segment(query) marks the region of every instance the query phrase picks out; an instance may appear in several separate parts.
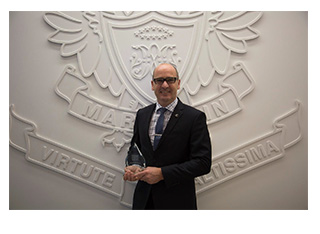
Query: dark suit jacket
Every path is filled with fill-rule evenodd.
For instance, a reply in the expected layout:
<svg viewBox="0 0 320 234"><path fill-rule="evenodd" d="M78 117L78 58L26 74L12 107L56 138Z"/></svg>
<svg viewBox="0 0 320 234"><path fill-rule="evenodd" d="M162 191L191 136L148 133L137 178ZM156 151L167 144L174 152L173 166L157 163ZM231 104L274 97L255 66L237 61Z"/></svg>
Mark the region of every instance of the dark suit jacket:
<svg viewBox="0 0 320 234"><path fill-rule="evenodd" d="M152 185L142 181L138 181L134 194L133 205L133 209L144 209L149 196L151 196L156 209L197 209L194 178L209 173L211 166L211 144L206 123L206 117L204 113L194 108L184 104L179 100L177 105L167 125L156 150L154 152L149 135L149 125L156 105L154 104L141 109L137 113L135 121L132 143L136 142L146 160L147 166L161 167L164 179L156 184Z"/></svg>

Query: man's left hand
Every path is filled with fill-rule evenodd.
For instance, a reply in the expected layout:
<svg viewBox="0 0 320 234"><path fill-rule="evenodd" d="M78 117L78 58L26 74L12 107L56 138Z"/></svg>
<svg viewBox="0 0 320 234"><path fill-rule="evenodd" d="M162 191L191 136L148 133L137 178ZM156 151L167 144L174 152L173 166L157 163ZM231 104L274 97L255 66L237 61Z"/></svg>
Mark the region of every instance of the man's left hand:
<svg viewBox="0 0 320 234"><path fill-rule="evenodd" d="M154 184L159 182L160 181L164 179L162 173L161 168L153 167L148 167L142 171L135 174L135 175L138 179L148 183L150 184Z"/></svg>

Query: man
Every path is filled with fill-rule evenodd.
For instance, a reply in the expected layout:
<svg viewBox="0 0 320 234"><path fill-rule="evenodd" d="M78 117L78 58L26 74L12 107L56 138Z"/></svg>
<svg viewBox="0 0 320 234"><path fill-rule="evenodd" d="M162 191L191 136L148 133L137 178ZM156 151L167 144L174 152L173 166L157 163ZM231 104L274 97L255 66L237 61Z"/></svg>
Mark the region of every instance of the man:
<svg viewBox="0 0 320 234"><path fill-rule="evenodd" d="M204 113L189 106L182 103L177 97L177 91L180 87L180 81L178 73L175 67L169 64L161 64L153 71L153 79L150 83L158 102L141 109L137 113L134 128L134 134L132 139L131 146L136 142L146 160L147 167L142 171L136 170L132 167L125 167L124 180L134 181L138 180L135 190L133 201L133 209L197 209L195 186L194 178L209 173L211 166L211 144L206 123L206 117ZM159 131L158 123L162 122Z"/></svg>

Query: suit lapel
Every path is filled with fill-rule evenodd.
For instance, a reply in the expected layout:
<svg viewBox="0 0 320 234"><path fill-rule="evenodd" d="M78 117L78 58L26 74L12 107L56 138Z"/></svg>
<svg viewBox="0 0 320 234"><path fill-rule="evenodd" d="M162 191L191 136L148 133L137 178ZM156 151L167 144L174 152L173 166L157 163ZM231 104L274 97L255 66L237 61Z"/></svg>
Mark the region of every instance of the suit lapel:
<svg viewBox="0 0 320 234"><path fill-rule="evenodd" d="M178 99L178 103L173 112L162 136L158 145L158 147L160 146L163 140L165 140L166 136L168 136L176 124L183 114L183 108L184 106L182 102Z"/></svg>
<svg viewBox="0 0 320 234"><path fill-rule="evenodd" d="M149 133L149 129L151 120L154 110L156 106L156 104L153 105L151 105L149 109L146 112L142 122L142 126L144 127L143 131L145 135L146 134L148 141L148 145L150 149L154 148L152 147L150 138Z"/></svg>

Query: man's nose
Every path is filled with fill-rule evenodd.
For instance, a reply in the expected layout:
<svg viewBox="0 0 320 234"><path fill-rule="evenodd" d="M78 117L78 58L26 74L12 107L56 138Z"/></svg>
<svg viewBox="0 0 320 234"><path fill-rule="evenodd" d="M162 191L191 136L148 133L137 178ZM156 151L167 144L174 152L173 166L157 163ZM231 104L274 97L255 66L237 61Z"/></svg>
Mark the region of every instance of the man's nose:
<svg viewBox="0 0 320 234"><path fill-rule="evenodd" d="M162 87L169 87L169 85L165 79L164 82L163 81Z"/></svg>

